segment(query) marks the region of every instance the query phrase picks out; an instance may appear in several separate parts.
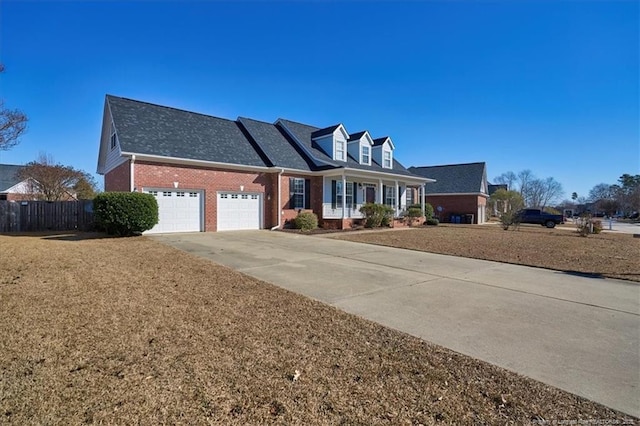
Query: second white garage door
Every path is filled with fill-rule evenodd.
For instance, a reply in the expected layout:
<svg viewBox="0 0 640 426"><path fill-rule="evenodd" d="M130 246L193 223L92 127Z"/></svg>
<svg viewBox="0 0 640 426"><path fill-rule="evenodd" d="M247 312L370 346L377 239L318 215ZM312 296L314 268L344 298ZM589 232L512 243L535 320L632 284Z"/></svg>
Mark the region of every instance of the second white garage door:
<svg viewBox="0 0 640 426"><path fill-rule="evenodd" d="M236 193L228 192L220 192L217 196L217 231L239 230L260 229L261 219L261 194Z"/></svg>

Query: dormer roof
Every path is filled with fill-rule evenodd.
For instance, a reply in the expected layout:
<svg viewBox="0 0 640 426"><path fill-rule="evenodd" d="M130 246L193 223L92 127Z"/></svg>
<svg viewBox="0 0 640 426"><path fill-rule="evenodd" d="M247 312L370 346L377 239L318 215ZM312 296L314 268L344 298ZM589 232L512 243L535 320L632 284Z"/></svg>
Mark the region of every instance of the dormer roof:
<svg viewBox="0 0 640 426"><path fill-rule="evenodd" d="M341 124L338 124L331 126L315 131L311 134L311 138L314 139L322 137L331 134L337 129L340 127L345 127ZM346 134L346 129L345 132Z"/></svg>
<svg viewBox="0 0 640 426"><path fill-rule="evenodd" d="M384 143L388 141L392 149L395 149L395 147L390 137L386 136L385 137L377 138L373 140L373 146L375 147L383 145Z"/></svg>
<svg viewBox="0 0 640 426"><path fill-rule="evenodd" d="M364 131L362 131L351 134L348 139L349 142L357 140L360 140L365 133L369 133L366 130Z"/></svg>

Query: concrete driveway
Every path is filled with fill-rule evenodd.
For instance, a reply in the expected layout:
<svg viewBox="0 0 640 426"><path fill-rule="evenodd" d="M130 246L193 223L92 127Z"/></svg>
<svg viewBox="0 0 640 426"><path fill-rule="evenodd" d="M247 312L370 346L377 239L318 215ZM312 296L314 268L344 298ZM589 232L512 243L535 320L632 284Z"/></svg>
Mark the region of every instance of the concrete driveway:
<svg viewBox="0 0 640 426"><path fill-rule="evenodd" d="M342 241L333 239L265 231L242 231L238 232L158 235L152 238L279 286L324 302L351 313L533 378L635 416L640 416L640 284L618 280L587 278L554 271Z"/></svg>

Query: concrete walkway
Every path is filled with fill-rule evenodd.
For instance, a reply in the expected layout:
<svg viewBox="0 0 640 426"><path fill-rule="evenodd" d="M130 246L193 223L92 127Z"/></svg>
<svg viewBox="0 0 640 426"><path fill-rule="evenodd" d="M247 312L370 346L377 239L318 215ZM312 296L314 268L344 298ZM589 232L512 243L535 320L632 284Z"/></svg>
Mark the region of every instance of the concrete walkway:
<svg viewBox="0 0 640 426"><path fill-rule="evenodd" d="M620 280L587 278L554 271L335 240L270 231L242 231L238 232L157 235L152 238L279 286L324 302L349 312L585 397L634 416L640 416L640 285Z"/></svg>

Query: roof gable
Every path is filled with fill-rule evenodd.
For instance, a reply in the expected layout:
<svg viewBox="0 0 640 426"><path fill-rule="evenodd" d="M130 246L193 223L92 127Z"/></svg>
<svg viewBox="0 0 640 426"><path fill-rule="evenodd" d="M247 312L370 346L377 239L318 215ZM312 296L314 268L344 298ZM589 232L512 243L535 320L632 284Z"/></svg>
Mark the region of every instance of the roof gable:
<svg viewBox="0 0 640 426"><path fill-rule="evenodd" d="M384 145L386 143L388 143L391 149L395 151L395 146L392 141L390 137L387 136L379 138L373 139L373 146L376 147Z"/></svg>
<svg viewBox="0 0 640 426"><path fill-rule="evenodd" d="M434 179L437 181L426 186L426 194L456 194L469 193L478 194L483 192L483 184L486 185L486 163L481 162L476 163L458 164L421 167L410 167L409 170L413 173L425 177ZM486 193L487 188L484 188L484 193Z"/></svg>

